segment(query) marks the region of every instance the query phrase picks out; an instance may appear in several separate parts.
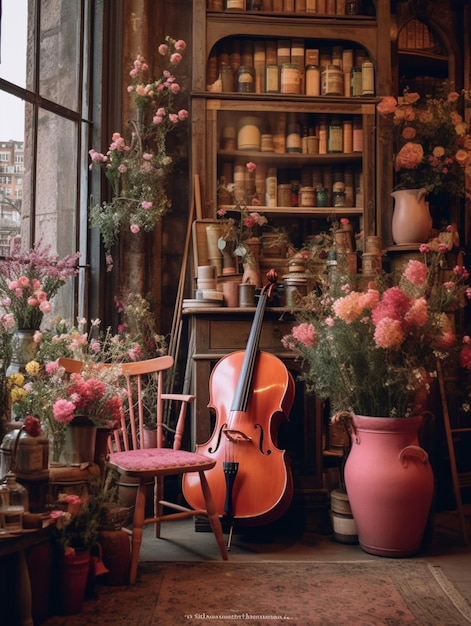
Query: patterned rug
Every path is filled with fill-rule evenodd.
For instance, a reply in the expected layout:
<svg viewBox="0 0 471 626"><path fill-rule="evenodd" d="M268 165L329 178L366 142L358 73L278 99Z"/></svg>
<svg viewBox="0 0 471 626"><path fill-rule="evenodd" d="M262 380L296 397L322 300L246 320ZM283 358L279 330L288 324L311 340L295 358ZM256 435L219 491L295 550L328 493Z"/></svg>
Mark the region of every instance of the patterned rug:
<svg viewBox="0 0 471 626"><path fill-rule="evenodd" d="M471 607L444 575L440 568L421 561L380 561L323 562L225 562L140 563L137 584L133 587L98 587L96 600L86 600L82 614L66 617L53 617L44 622L45 626L125 626L206 626L210 624L218 626L284 624L292 626L388 626L404 625L423 626L464 626L471 623Z"/></svg>

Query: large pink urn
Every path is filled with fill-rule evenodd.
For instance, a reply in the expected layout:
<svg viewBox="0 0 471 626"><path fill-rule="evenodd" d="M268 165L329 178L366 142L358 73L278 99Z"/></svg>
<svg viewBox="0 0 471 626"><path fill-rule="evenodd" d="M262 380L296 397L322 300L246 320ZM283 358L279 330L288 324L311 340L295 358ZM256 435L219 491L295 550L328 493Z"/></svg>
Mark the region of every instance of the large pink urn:
<svg viewBox="0 0 471 626"><path fill-rule="evenodd" d="M419 446L418 431L423 418L419 416L408 418L389 418L352 415L352 446L345 467L345 484L361 548L368 553L381 556L400 557L413 555L420 550L432 503L434 488L434 478L427 452Z"/></svg>

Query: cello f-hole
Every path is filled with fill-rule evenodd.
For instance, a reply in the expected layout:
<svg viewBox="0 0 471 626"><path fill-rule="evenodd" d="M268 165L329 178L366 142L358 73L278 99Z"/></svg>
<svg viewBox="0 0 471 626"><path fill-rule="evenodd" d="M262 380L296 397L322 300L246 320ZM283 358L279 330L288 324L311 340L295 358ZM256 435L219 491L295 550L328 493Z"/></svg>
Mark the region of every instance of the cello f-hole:
<svg viewBox="0 0 471 626"><path fill-rule="evenodd" d="M263 427L259 424L255 424L253 429L259 429L260 431L259 444L259 448L260 452L264 455L269 455L273 452L269 449L268 448L265 452L263 449L264 438L264 434Z"/></svg>
<svg viewBox="0 0 471 626"><path fill-rule="evenodd" d="M213 453L213 454L219 449L222 437L222 433L223 433L227 425L223 424L219 430L218 432L218 436L216 441L216 445L213 449L213 447L209 447L208 449L208 453Z"/></svg>

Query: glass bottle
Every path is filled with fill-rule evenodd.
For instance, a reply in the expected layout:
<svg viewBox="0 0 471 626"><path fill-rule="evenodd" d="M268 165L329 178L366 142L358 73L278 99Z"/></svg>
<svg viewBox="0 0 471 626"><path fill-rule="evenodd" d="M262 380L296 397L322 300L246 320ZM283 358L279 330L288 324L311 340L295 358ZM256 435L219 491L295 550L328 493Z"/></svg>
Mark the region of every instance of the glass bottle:
<svg viewBox="0 0 471 626"><path fill-rule="evenodd" d="M23 516L29 507L27 489L16 481L16 475L12 472L8 472L4 480L0 485L0 525L3 531L10 532L22 531L23 527Z"/></svg>

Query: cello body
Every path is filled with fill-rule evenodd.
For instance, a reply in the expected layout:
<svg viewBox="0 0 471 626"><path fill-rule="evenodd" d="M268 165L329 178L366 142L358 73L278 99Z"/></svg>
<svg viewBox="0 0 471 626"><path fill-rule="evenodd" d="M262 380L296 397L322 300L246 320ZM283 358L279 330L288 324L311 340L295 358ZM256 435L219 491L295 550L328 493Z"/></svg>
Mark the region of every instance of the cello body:
<svg viewBox="0 0 471 626"><path fill-rule="evenodd" d="M207 442L196 447L197 452L217 460L215 467L205 472L219 515L238 524L256 525L268 523L278 518L286 511L292 500L293 484L289 461L285 451L277 448L277 433L280 422L288 418L294 399L294 381L292 376L279 358L272 354L258 350L258 344L252 347L250 337L246 350L234 352L224 357L217 363L210 376L210 407L215 412L216 422L212 436ZM189 505L195 508L204 507L204 501L197 477L190 473L183 476L183 494ZM247 380L247 364L250 360L250 380Z"/></svg>

